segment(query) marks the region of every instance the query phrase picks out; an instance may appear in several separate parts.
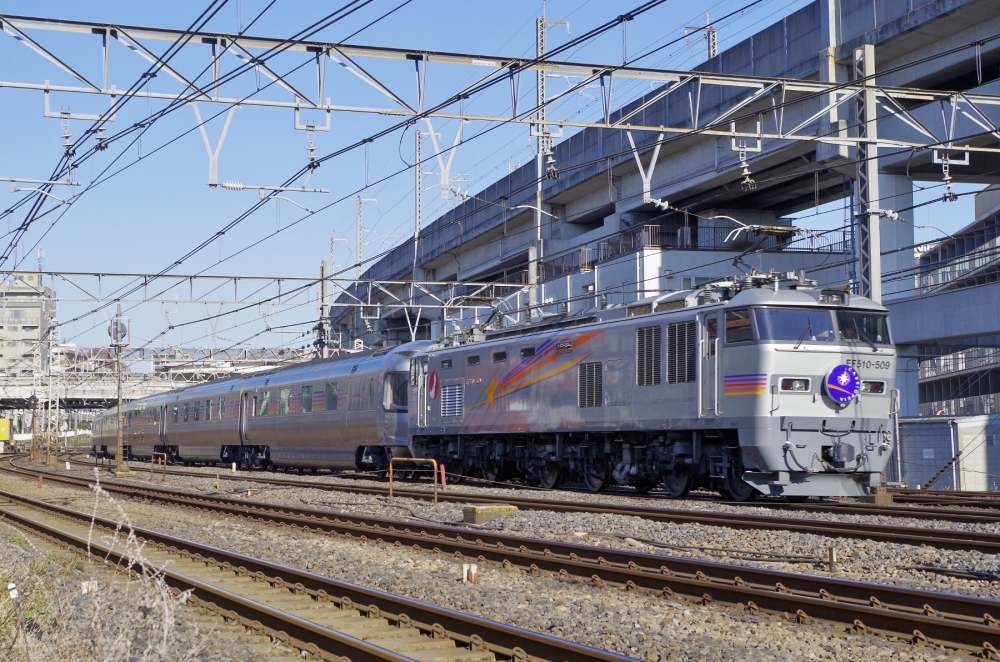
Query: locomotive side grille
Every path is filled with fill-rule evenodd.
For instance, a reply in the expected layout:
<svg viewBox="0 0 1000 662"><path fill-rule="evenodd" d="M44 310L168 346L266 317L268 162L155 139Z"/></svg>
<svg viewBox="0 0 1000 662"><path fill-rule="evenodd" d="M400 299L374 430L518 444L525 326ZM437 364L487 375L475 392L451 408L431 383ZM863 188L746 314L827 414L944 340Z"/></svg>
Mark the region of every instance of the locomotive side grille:
<svg viewBox="0 0 1000 662"><path fill-rule="evenodd" d="M464 388L461 383L456 385L449 385L441 387L441 417L458 417L462 416L464 408Z"/></svg>
<svg viewBox="0 0 1000 662"><path fill-rule="evenodd" d="M668 384L694 382L696 377L696 362L697 358L696 343L696 329L694 321L667 324L666 330L667 338L667 355L666 380Z"/></svg>
<svg viewBox="0 0 1000 662"><path fill-rule="evenodd" d="M661 381L661 331L659 326L637 328L637 339L636 344L637 348L636 371L637 385L642 386L659 385Z"/></svg>
<svg viewBox="0 0 1000 662"><path fill-rule="evenodd" d="M601 362L592 362L590 363L581 363L579 367L578 388L578 404L580 408L593 407L601 407L603 402L603 379Z"/></svg>

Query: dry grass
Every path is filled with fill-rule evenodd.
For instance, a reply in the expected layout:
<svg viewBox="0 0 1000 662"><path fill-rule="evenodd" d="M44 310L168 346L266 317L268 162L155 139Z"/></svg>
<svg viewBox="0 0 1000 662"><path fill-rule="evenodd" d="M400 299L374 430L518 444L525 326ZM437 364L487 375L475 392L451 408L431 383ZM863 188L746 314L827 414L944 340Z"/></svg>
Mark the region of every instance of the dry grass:
<svg viewBox="0 0 1000 662"><path fill-rule="evenodd" d="M142 545L135 534L127 511L98 484L94 488L94 512L102 502L111 504L118 514L118 530L113 534L103 534L91 527L91 540L125 553L128 572L113 572L105 567L104 559L92 554L90 560L69 554L53 553L37 546L19 530L0 520L0 629L0 660L35 662L63 661L146 662L200 660L249 659L245 653L213 651L210 632L201 631L178 613L189 596L185 594L175 595L164 581L162 571L145 558ZM21 619L6 589L9 583L15 583L20 594Z"/></svg>

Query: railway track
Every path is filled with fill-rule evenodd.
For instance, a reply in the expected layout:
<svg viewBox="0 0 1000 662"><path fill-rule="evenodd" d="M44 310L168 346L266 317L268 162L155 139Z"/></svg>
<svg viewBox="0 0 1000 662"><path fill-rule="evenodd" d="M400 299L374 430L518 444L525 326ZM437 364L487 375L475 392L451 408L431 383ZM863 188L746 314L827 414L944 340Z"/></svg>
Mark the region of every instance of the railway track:
<svg viewBox="0 0 1000 662"><path fill-rule="evenodd" d="M956 497L954 492L943 492L939 499L936 492L910 490L895 498L901 503L914 504L903 506L886 506L864 505L834 501L789 502L763 498L753 501L747 506L803 513L822 513L900 517L922 520L943 520L965 523L989 524L1000 523L1000 513L988 512L993 508L1000 508L1000 492L995 503L978 492L976 498ZM305 484L303 479L281 478L255 471L240 473L236 475L220 472L220 480L235 481L249 481L272 485L301 487L305 485L316 489L374 494L388 494L388 488L379 486L352 486L313 481ZM479 495L469 491L438 495L441 500L465 501L471 498L479 502L495 501L517 505L523 509L530 509L530 502L540 501L546 504L567 503L559 500L529 497ZM536 495L571 492L593 494L584 488L550 490L516 484L504 484L500 487ZM609 495L646 501L658 501L664 504L674 503L674 500L656 491L642 495L626 491L608 491ZM171 475L205 478L209 474L169 467L166 472ZM420 489L406 489L395 489L394 493L417 499L430 498ZM615 505L587 501L586 505L589 512L604 512L604 507L619 507ZM346 473L336 477L357 480L375 480L372 476ZM472 479L463 483L461 489L478 486L495 487ZM99 466L93 459L82 460L75 456L72 463ZM690 512L668 506L654 506L664 512ZM702 501L732 504L715 498L707 498ZM943 503L964 508L934 507ZM970 510L981 507L988 510Z"/></svg>
<svg viewBox="0 0 1000 662"><path fill-rule="evenodd" d="M601 513L635 517L666 523L690 523L750 530L779 530L819 535L828 537L859 539L919 546L926 545L942 549L972 550L990 554L1000 553L1000 534L942 529L855 523L751 514L701 511L653 506L628 505L480 494L467 492L438 492L438 500L456 503L493 503L514 505L523 510L542 510L567 513ZM256 474L245 473L234 475L220 475L220 480L252 481L267 485L305 487L328 491L373 495L388 495L388 487L364 485L351 485L269 478ZM431 500L434 496L426 489L396 489L392 492L397 496L423 500ZM956 522L996 522L996 516L987 513L987 519L978 519L971 514L959 510L954 516ZM85 479L34 469L47 475L50 479L75 484L86 483ZM210 477L203 473L179 471L174 470L173 475L204 478ZM151 494L169 494L169 490L144 487ZM115 482L103 483L110 490L119 488ZM952 519L947 512L934 519ZM879 514L879 509L874 509L870 514ZM829 512L845 512L835 508Z"/></svg>
<svg viewBox="0 0 1000 662"><path fill-rule="evenodd" d="M223 497L208 497L140 486L101 483L105 489L119 494L316 533L353 539L362 544L404 546L431 553L519 568L530 573L547 572L629 590L642 590L686 597L704 604L719 602L735 605L749 613L771 613L804 624L814 620L838 624L851 633L889 635L918 644L927 642L978 653L988 659L1000 659L994 645L1000 645L1000 621L991 614L1000 614L1000 602L985 599L691 559L655 555L641 552L533 539L481 531L458 530L451 526L354 515L339 516L313 509L279 507ZM73 478L65 483L77 485L88 482ZM289 586L292 580L282 578L282 586ZM15 498L0 492L0 498Z"/></svg>
<svg viewBox="0 0 1000 662"><path fill-rule="evenodd" d="M489 662L496 660L579 660L591 662L618 662L629 658L559 639L321 576L144 529L135 529L147 561L175 591L190 591L196 604L295 652L286 656L288 660L312 659L360 662L364 661ZM83 553L88 550L123 568L134 567L134 559L118 545L98 542L101 537L115 537L118 522L94 517L98 536L90 533L91 515L0 491L0 515L11 524ZM268 651L274 644L261 644Z"/></svg>

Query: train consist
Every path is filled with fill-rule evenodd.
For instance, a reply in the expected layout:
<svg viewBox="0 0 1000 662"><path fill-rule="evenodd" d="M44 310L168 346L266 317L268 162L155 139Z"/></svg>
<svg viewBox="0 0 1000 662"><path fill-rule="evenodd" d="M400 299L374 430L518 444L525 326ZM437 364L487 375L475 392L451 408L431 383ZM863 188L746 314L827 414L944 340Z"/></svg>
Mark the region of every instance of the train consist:
<svg viewBox="0 0 1000 662"><path fill-rule="evenodd" d="M203 384L129 403L124 409L126 449L135 458L163 452L180 463L237 462L244 467L385 470L391 457L435 458L453 471L494 480L517 476L547 488L575 478L596 492L616 482L643 492L661 484L670 496L681 497L694 487L707 487L739 501L763 494L793 497L866 495L879 484L892 449L897 396L894 386L896 359L885 307L840 290L821 290L791 274L755 274L628 304L492 331L475 330L440 342L423 341ZM118 412L111 410L96 423L95 451L115 452Z"/></svg>

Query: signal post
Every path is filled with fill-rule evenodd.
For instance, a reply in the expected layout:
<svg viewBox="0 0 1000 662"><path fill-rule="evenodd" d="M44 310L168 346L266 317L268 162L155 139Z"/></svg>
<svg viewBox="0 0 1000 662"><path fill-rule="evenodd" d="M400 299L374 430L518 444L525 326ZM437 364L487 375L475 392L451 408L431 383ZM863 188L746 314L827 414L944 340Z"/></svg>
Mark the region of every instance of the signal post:
<svg viewBox="0 0 1000 662"><path fill-rule="evenodd" d="M126 476L134 474L130 469L125 459L123 432L124 422L122 392L123 385L122 356L124 349L128 346L127 337L127 327L121 317L121 305L117 304L115 319L110 322L108 331L112 341L110 346L115 350L116 358L117 400L117 444L115 468L115 476Z"/></svg>

